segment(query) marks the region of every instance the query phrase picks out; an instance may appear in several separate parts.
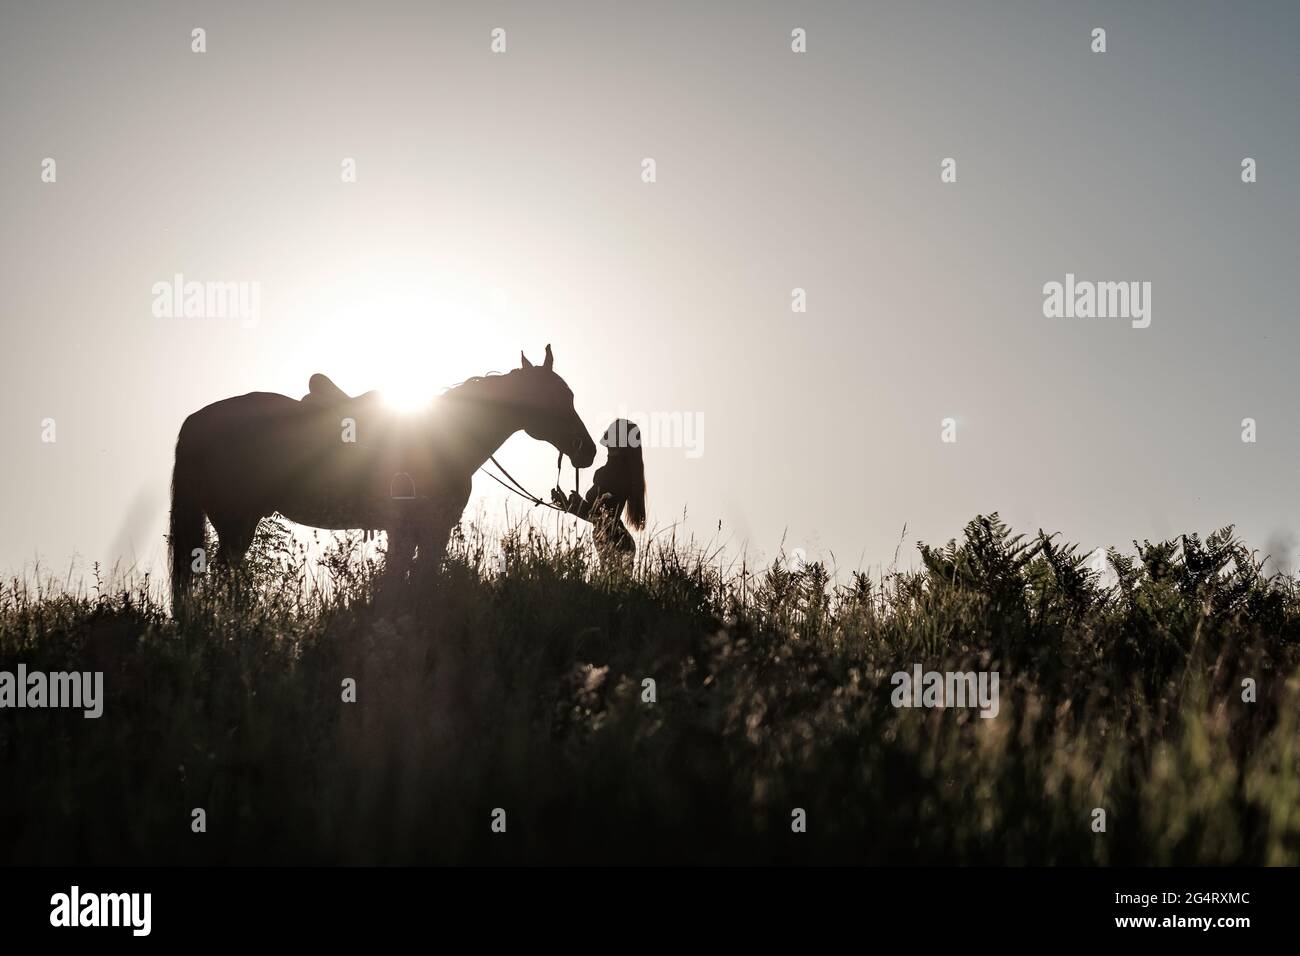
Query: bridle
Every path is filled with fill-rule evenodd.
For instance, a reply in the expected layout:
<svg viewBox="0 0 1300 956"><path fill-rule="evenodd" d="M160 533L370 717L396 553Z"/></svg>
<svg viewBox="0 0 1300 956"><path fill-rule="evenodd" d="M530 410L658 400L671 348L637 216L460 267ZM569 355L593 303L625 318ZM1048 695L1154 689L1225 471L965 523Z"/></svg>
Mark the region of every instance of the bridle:
<svg viewBox="0 0 1300 956"><path fill-rule="evenodd" d="M528 500L535 506L546 507L562 513L568 513L567 509L560 508L552 503L541 499L533 494L511 475L507 469L493 455L489 455L489 461L499 469L506 480L487 470L486 465L480 466L479 471L491 478L507 490ZM557 470L556 487L559 487L564 452L560 452L557 458ZM580 469L575 466L575 490L580 496Z"/></svg>

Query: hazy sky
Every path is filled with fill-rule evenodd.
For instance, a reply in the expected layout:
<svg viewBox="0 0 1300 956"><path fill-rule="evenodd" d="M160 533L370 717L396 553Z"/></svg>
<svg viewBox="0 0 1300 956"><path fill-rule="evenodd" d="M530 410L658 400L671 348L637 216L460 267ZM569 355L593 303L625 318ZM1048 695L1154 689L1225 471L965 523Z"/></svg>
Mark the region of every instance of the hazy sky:
<svg viewBox="0 0 1300 956"><path fill-rule="evenodd" d="M889 563L906 521L905 563L917 538L942 543L977 513L997 510L1025 532L1041 526L1091 547L1236 523L1253 545L1296 553L1300 326L1294 286L1300 254L1300 6L1293 3L908 3L80 3L3 1L0 16L0 427L0 570L135 557L144 567L161 559L173 443L183 417L209 402L255 389L302 395L310 372L325 371L346 389L438 390L470 375L539 358L548 341L593 434L618 413L681 415L703 424L698 458L679 447L646 450L651 521L668 525L688 508L690 528L771 558L782 540L848 568ZM1151 326L1140 330L1124 319L1044 318L1043 286L1070 273L1087 280L1151 282ZM191 280L259 283L258 322L155 317L153 286L179 273ZM539 490L553 480L554 453L519 434L501 452L515 476ZM499 488L480 478L489 513L501 513ZM1242 183L1242 158L1257 160L1258 182ZM943 158L956 159L957 182L939 181ZM806 29L807 53L791 52L793 29ZM806 289L807 312L792 312L792 289ZM1256 419L1257 442L1242 442L1242 419ZM1091 52L1094 27L1106 29L1106 53ZM206 53L191 52L193 28L206 30ZM941 442L943 419L955 419L956 442ZM505 29L505 53L491 51L493 28ZM655 159L656 182L643 182L644 158ZM55 159L56 182L42 181L44 159Z"/></svg>

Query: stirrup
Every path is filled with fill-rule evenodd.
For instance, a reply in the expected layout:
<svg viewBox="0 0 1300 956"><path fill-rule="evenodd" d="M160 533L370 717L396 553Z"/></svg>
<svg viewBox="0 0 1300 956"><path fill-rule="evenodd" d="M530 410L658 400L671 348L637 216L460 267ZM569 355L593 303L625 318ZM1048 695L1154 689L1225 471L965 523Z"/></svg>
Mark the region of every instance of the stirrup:
<svg viewBox="0 0 1300 956"><path fill-rule="evenodd" d="M390 481L390 498L394 500L413 500L417 497L413 480L409 474L404 472L397 472ZM399 479L403 483L399 489ZM397 493L400 490L408 493Z"/></svg>

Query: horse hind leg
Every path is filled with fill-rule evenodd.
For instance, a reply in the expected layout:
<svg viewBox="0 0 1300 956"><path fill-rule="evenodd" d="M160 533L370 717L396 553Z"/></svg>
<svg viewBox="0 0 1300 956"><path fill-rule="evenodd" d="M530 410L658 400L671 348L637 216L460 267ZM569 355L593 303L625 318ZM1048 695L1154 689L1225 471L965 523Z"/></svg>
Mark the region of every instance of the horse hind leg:
<svg viewBox="0 0 1300 956"><path fill-rule="evenodd" d="M235 568L241 565L253 541L260 518L243 516L235 518L224 516L220 518L211 518L218 540L218 556L221 566Z"/></svg>

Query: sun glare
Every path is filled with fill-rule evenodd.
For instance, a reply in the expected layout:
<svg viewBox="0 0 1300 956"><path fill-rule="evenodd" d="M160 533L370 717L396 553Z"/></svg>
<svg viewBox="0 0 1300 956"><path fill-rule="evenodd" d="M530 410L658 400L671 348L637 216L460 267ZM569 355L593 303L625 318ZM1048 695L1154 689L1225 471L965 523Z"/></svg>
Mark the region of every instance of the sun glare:
<svg viewBox="0 0 1300 956"><path fill-rule="evenodd" d="M426 408L445 388L487 369L474 367L475 354L493 362L512 355L504 337L514 318L510 299L490 283L414 269L410 264L387 263L354 282L333 283L312 306L322 333L315 342L322 370L351 394L376 389L387 406L405 413Z"/></svg>
<svg viewBox="0 0 1300 956"><path fill-rule="evenodd" d="M380 393L385 404L391 408L400 412L407 413L419 411L428 405L431 399L427 384L423 385L415 382L408 382L395 387L391 386L384 387Z"/></svg>

